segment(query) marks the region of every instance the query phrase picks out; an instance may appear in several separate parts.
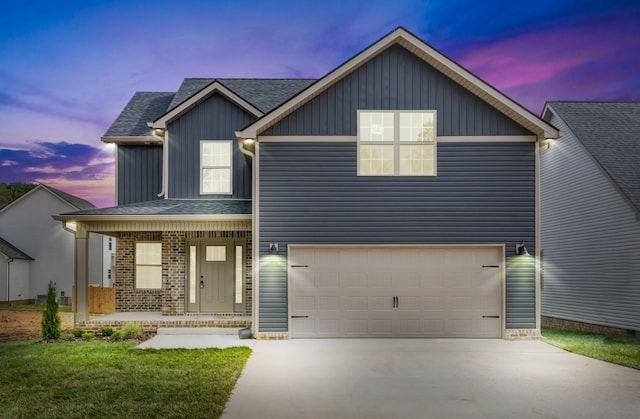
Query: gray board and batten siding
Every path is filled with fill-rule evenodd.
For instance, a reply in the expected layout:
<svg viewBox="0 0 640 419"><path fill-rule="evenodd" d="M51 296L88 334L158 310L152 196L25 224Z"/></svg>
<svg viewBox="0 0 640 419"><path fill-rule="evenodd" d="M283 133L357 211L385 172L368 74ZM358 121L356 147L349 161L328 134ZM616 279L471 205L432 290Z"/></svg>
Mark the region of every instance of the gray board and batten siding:
<svg viewBox="0 0 640 419"><path fill-rule="evenodd" d="M437 177L357 177L357 147L355 142L332 143L295 141L282 143L262 142L259 149L260 207L260 255L268 255L270 241L279 243L279 260L261 260L259 301L259 332L286 332L288 325L287 266L287 244L506 244L506 327L511 330L536 328L535 266L533 257L525 260L513 257L515 244L524 241L531 255L535 255L535 143L528 142L439 143L437 149ZM527 130L490 106L400 46L392 46L279 122L263 134L272 136L321 135L356 136L357 109L436 109L438 116L438 135L479 136L532 135Z"/></svg>
<svg viewBox="0 0 640 419"><path fill-rule="evenodd" d="M357 110L373 109L388 110L437 110L437 123L438 135L454 136L489 135L532 135L527 130L401 46L393 45L321 93L312 100L264 132L265 136L290 136L294 135L315 136L319 135L336 136L355 136L357 132Z"/></svg>
<svg viewBox="0 0 640 419"><path fill-rule="evenodd" d="M117 150L117 205L122 205L159 199L157 195L162 191L162 177L163 151L161 145L118 145Z"/></svg>
<svg viewBox="0 0 640 419"><path fill-rule="evenodd" d="M240 108L218 93L214 93L189 111L170 123L168 127L169 137L169 197L176 199L209 199L218 198L251 199L251 170L246 160L236 144L235 131L253 121L256 118ZM200 144L201 140L217 140L232 141L233 159L233 195L200 195Z"/></svg>
<svg viewBox="0 0 640 419"><path fill-rule="evenodd" d="M612 181L598 165L569 127L554 113L549 121L564 132L563 137L554 143L549 150L541 152L541 242L544 253L541 263L542 271L542 315L556 318L640 331L640 257L640 222L635 211L619 192Z"/></svg>

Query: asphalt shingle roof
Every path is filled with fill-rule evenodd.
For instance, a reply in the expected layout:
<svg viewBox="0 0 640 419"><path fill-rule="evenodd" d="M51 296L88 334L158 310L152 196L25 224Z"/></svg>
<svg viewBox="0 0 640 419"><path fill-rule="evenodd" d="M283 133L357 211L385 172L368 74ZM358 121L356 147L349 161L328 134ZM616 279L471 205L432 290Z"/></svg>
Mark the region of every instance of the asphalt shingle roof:
<svg viewBox="0 0 640 419"><path fill-rule="evenodd" d="M104 135L106 137L148 136L152 134L146 123L153 121L165 113L175 94L171 92L137 92L131 99Z"/></svg>
<svg viewBox="0 0 640 419"><path fill-rule="evenodd" d="M252 212L252 205L251 200L191 200L169 199L156 200L98 209L92 209L66 213L61 215L87 215L108 216L112 215L125 216L180 215L250 215Z"/></svg>
<svg viewBox="0 0 640 419"><path fill-rule="evenodd" d="M186 78L183 82L177 92L137 92L131 99L104 135L104 137L127 137L150 136L152 132L146 124L156 120L166 113L182 103L213 82L217 81L266 114L276 107L315 82L315 79L226 79L204 78Z"/></svg>
<svg viewBox="0 0 640 419"><path fill-rule="evenodd" d="M183 82L170 105L168 110L172 109L192 96L216 80L251 104L265 113L270 111L279 105L315 82L315 79L225 79L203 78L187 78Z"/></svg>
<svg viewBox="0 0 640 419"><path fill-rule="evenodd" d="M0 253L12 259L34 260L34 259L7 241L0 237Z"/></svg>
<svg viewBox="0 0 640 419"><path fill-rule="evenodd" d="M88 201L73 195L67 193L60 190L47 185L41 184L41 186L47 189L69 203L71 205L75 207L79 210L86 210L93 209L96 207Z"/></svg>
<svg viewBox="0 0 640 419"><path fill-rule="evenodd" d="M561 117L593 157L607 173L636 208L640 211L640 102L549 102L549 106Z"/></svg>

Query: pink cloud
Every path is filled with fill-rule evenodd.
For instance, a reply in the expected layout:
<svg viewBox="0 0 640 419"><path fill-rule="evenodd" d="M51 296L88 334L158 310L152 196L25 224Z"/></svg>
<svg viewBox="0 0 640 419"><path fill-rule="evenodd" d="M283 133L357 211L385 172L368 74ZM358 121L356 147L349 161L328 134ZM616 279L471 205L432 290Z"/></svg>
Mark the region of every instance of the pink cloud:
<svg viewBox="0 0 640 419"><path fill-rule="evenodd" d="M544 28L485 45L474 45L472 49L457 56L457 61L497 88L506 93L531 110L540 112L546 100L640 100L639 81L637 69L640 65L640 55L630 52L640 50L640 37L636 20L633 15L616 19L607 18L578 24ZM636 85L636 91L629 93L629 85Z"/></svg>
<svg viewBox="0 0 640 419"><path fill-rule="evenodd" d="M82 198L90 202L97 207L100 208L113 206L115 202L114 189L115 191L115 175L112 171L111 173L104 173L94 179L80 180L69 180L62 177L43 177L35 180L36 183L41 183L61 190L68 193Z"/></svg>

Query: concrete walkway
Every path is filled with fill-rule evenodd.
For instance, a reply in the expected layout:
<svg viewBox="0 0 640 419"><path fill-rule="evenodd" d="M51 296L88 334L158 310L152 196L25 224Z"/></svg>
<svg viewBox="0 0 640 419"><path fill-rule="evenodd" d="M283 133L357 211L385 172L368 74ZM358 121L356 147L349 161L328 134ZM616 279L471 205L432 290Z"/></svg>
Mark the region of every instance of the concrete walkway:
<svg viewBox="0 0 640 419"><path fill-rule="evenodd" d="M227 348L237 346L245 346L253 348L257 341L253 339L240 339L238 334L239 328L158 328L156 336L139 344L136 348L141 349L172 349L183 348L187 349L206 348Z"/></svg>
<svg viewBox="0 0 640 419"><path fill-rule="evenodd" d="M411 339L325 339L319 340L254 341L254 350L223 414L223 419L270 418L368 418L638 418L640 410L640 371L626 368L568 353L538 341Z"/></svg>

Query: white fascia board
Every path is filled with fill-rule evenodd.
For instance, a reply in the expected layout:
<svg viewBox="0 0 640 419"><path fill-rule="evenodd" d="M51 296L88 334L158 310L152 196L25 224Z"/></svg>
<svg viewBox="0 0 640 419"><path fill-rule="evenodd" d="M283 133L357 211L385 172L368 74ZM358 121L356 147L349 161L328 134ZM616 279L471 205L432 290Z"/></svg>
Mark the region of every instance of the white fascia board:
<svg viewBox="0 0 640 419"><path fill-rule="evenodd" d="M285 117L332 85L387 48L396 43L404 47L494 107L507 116L534 132L539 139L548 138L555 138L559 136L558 130L477 77L431 47L421 40L402 28L398 28L377 42L331 72L308 88L238 133L238 138L252 138L257 140L258 135Z"/></svg>
<svg viewBox="0 0 640 419"><path fill-rule="evenodd" d="M215 92L218 92L248 112L257 117L261 117L263 114L261 111L217 81L215 81L210 84L156 120L148 124L151 129L167 129L167 124L192 108Z"/></svg>
<svg viewBox="0 0 640 419"><path fill-rule="evenodd" d="M104 143L123 144L137 145L144 144L162 144L164 141L162 137L154 136L105 136L100 138Z"/></svg>

